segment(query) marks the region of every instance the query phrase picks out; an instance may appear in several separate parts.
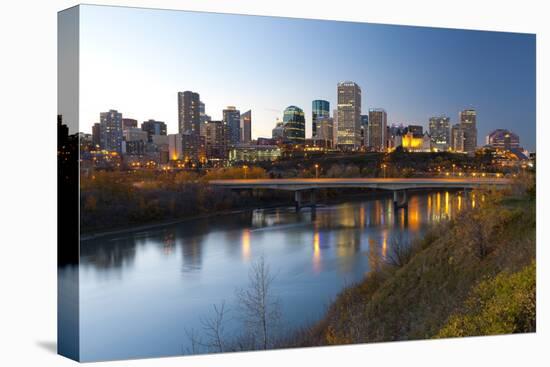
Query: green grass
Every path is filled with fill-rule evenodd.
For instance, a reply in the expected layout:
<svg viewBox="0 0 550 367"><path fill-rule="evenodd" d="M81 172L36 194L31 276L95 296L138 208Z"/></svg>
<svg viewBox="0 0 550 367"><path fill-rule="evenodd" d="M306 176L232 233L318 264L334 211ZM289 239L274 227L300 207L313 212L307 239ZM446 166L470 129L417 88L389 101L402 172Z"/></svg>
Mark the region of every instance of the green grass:
<svg viewBox="0 0 550 367"><path fill-rule="evenodd" d="M412 245L408 263L399 266L382 263L360 283L343 291L329 309L324 319L310 329L303 331L292 344L296 346L355 343L421 339L439 337L496 334L530 331L534 329L535 207L533 197L526 195L505 199L496 194L488 196L480 207L462 212L455 220L433 227L424 238Z"/></svg>

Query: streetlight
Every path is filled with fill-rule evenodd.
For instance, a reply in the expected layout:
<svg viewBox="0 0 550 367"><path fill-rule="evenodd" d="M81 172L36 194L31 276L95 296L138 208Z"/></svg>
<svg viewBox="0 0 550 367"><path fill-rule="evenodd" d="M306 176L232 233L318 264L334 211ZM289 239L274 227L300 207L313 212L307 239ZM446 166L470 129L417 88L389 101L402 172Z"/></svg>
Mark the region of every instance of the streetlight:
<svg viewBox="0 0 550 367"><path fill-rule="evenodd" d="M383 177L386 178L386 169L387 165L385 163L383 164L382 165L383 173Z"/></svg>
<svg viewBox="0 0 550 367"><path fill-rule="evenodd" d="M247 171L248 167L247 165L243 165L243 167L242 167L244 171L244 178L247 179Z"/></svg>
<svg viewBox="0 0 550 367"><path fill-rule="evenodd" d="M452 173L454 177L455 174L455 170L456 164L453 163L452 166Z"/></svg>
<svg viewBox="0 0 550 367"><path fill-rule="evenodd" d="M317 179L319 176L319 164L315 164L316 176Z"/></svg>

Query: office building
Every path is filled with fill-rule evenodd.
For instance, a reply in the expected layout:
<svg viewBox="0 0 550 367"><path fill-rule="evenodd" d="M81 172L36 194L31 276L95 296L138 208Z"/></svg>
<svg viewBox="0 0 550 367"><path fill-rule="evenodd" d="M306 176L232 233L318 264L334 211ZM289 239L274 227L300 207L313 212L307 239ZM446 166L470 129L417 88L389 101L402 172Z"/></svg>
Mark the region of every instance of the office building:
<svg viewBox="0 0 550 367"><path fill-rule="evenodd" d="M217 159L227 159L227 152L228 146L227 142L228 138L228 131L224 121L207 121L205 124L205 140L206 156L208 160Z"/></svg>
<svg viewBox="0 0 550 367"><path fill-rule="evenodd" d="M415 136L422 136L424 135L423 126L419 125L408 125L406 130L408 130L405 132L410 132Z"/></svg>
<svg viewBox="0 0 550 367"><path fill-rule="evenodd" d="M289 106L284 110L283 121L284 137L286 141L288 141L294 144L304 144L305 138L305 116L303 111L301 108L294 106Z"/></svg>
<svg viewBox="0 0 550 367"><path fill-rule="evenodd" d="M451 131L451 150L458 153L464 152L464 132L461 126L461 124L457 123L452 126Z"/></svg>
<svg viewBox="0 0 550 367"><path fill-rule="evenodd" d="M337 88L337 99L338 103L337 107L338 115L338 128L337 143L340 148L346 150L353 150L357 148L361 145L361 89L356 83L348 81L338 83Z"/></svg>
<svg viewBox="0 0 550 367"><path fill-rule="evenodd" d="M243 145L232 147L229 151L229 161L233 163L236 162L253 162L274 161L278 159L281 155L281 149L276 145Z"/></svg>
<svg viewBox="0 0 550 367"><path fill-rule="evenodd" d="M234 106L229 106L223 110L223 120L227 126L228 132L229 142L228 140L229 145L236 145L240 143L240 139L241 133L240 126L241 122L240 117L240 111Z"/></svg>
<svg viewBox="0 0 550 367"><path fill-rule="evenodd" d="M327 144L330 148L334 146L334 137L333 118L327 117L318 118L316 126L317 130L316 135L314 139L315 141L319 141L330 142Z"/></svg>
<svg viewBox="0 0 550 367"><path fill-rule="evenodd" d="M148 140L148 133L139 128L135 127L131 127L133 128L128 128L124 130L123 131L123 137L126 142L134 141L138 141L147 142Z"/></svg>
<svg viewBox="0 0 550 367"><path fill-rule="evenodd" d="M186 162L204 162L206 159L205 139L199 135L195 134L168 134L168 144L170 160L182 160Z"/></svg>
<svg viewBox="0 0 550 367"><path fill-rule="evenodd" d="M429 118L429 133L431 140L431 149L437 151L447 151L451 146L451 131L450 118L446 116L438 116Z"/></svg>
<svg viewBox="0 0 550 367"><path fill-rule="evenodd" d="M101 134L100 123L94 123L94 125L92 127L92 143L94 147L100 147L101 145Z"/></svg>
<svg viewBox="0 0 550 367"><path fill-rule="evenodd" d="M379 108L374 109L369 109L369 142L368 146L372 149L378 151L382 151L385 149L386 141L387 115L386 110Z"/></svg>
<svg viewBox="0 0 550 367"><path fill-rule="evenodd" d="M284 135L284 124L282 121L278 120L276 121L276 125L272 130L272 139L279 141L280 141L284 140L285 136Z"/></svg>
<svg viewBox="0 0 550 367"><path fill-rule="evenodd" d="M136 119L127 118L123 118L122 121L122 126L123 130L125 129L132 128L136 128L138 123Z"/></svg>
<svg viewBox="0 0 550 367"><path fill-rule="evenodd" d="M328 101L322 100L314 100L312 103L312 138L315 138L317 133L318 120L330 117L330 105Z"/></svg>
<svg viewBox="0 0 550 367"><path fill-rule="evenodd" d="M493 148L506 150L519 149L520 147L520 140L518 135L506 129L496 129L489 134L486 138L486 146Z"/></svg>
<svg viewBox="0 0 550 367"><path fill-rule="evenodd" d="M152 119L148 119L150 120L144 121L141 125L141 129L147 133L149 142L152 142L152 136L155 135L166 135L167 133L167 127L165 123L161 121L157 121Z"/></svg>
<svg viewBox="0 0 550 367"><path fill-rule="evenodd" d="M459 122L464 135L464 146L463 151L472 156L474 154L477 146L477 112L473 109L467 109L459 113Z"/></svg>
<svg viewBox="0 0 550 367"><path fill-rule="evenodd" d="M248 111L240 115L240 125L241 137L240 141L245 144L250 143L252 139L251 136L251 125L252 121L251 110L248 110Z"/></svg>
<svg viewBox="0 0 550 367"><path fill-rule="evenodd" d="M361 146L364 147L368 146L368 114L364 115L361 115Z"/></svg>

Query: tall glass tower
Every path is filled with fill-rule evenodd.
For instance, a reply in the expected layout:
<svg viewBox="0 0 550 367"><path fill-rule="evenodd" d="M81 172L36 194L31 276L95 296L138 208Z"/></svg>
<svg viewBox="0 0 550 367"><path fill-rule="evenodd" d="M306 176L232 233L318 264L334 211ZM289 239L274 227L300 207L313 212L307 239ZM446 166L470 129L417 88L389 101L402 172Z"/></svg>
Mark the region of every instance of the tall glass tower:
<svg viewBox="0 0 550 367"><path fill-rule="evenodd" d="M330 117L330 105L328 101L324 100L314 100L312 103L312 138L317 138L317 131L319 120Z"/></svg>
<svg viewBox="0 0 550 367"><path fill-rule="evenodd" d="M303 144L305 140L305 118L303 110L301 108L294 106L290 106L285 109L283 119L284 135L287 140L296 144Z"/></svg>

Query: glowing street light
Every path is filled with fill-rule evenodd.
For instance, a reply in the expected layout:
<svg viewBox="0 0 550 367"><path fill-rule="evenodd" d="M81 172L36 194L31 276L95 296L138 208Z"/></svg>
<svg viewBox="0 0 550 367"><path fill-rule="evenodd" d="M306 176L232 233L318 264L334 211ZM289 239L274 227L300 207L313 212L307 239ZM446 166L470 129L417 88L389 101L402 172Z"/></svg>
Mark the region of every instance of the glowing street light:
<svg viewBox="0 0 550 367"><path fill-rule="evenodd" d="M316 178L319 178L319 164L315 164L316 176Z"/></svg>
<svg viewBox="0 0 550 367"><path fill-rule="evenodd" d="M384 162L384 164L382 164L383 173L383 177L386 178L386 170L387 166Z"/></svg>
<svg viewBox="0 0 550 367"><path fill-rule="evenodd" d="M244 178L247 179L247 171L248 167L247 165L243 165L243 168L242 166L244 173Z"/></svg>

